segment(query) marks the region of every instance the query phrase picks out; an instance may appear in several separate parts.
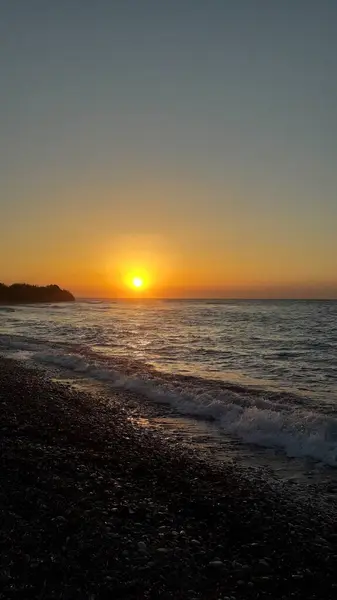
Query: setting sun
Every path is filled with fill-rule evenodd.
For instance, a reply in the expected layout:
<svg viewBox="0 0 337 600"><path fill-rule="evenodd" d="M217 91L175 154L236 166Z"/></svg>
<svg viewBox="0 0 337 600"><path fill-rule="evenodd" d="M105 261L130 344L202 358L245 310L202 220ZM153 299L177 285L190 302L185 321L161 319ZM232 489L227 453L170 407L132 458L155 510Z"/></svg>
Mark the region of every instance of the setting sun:
<svg viewBox="0 0 337 600"><path fill-rule="evenodd" d="M134 277L132 281L134 287L139 288L143 286L143 282L142 278L138 277Z"/></svg>
<svg viewBox="0 0 337 600"><path fill-rule="evenodd" d="M123 288L123 294L127 293L127 287L132 293L132 297L136 292L137 296L140 292L143 295L144 292L148 292L149 287L150 283L150 279L147 271L143 267L138 267L138 268L127 270L121 279Z"/></svg>

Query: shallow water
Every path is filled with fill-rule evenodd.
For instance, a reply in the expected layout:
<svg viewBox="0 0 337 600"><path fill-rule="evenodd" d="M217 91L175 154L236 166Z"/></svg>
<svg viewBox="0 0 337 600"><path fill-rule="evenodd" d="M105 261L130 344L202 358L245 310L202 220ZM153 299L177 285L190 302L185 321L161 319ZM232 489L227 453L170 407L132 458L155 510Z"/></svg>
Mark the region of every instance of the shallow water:
<svg viewBox="0 0 337 600"><path fill-rule="evenodd" d="M99 381L110 388L133 391L154 405L169 404L182 419L200 418L212 422L214 431L224 434L235 446L238 440L254 454L253 446L282 452L289 457L314 460L333 467L337 466L337 302L328 301L143 301L86 301L70 304L0 307L0 351L49 368L64 370L84 379ZM271 451L265 450L266 461Z"/></svg>

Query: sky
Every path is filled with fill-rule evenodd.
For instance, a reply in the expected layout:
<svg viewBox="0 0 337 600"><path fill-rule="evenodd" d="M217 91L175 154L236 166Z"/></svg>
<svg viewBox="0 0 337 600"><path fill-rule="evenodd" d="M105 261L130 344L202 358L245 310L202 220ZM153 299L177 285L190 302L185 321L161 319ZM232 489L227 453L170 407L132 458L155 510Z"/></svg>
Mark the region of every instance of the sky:
<svg viewBox="0 0 337 600"><path fill-rule="evenodd" d="M39 284L56 283L80 296L121 296L134 293L127 286L132 274L144 278L144 294L163 297L337 297L337 2L333 0L105 0L1 0L0 11L0 282L26 281Z"/></svg>

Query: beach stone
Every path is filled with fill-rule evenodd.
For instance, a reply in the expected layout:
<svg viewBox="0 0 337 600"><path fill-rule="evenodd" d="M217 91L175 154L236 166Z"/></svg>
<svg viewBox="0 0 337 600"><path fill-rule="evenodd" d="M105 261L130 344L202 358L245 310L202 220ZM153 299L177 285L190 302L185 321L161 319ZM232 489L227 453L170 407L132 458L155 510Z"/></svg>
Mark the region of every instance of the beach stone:
<svg viewBox="0 0 337 600"><path fill-rule="evenodd" d="M146 542L141 541L139 542L138 543L138 548L141 552L145 552L147 551L147 547L145 543Z"/></svg>
<svg viewBox="0 0 337 600"><path fill-rule="evenodd" d="M260 559L258 563L258 566L261 571L265 572L269 572L271 569L270 565L267 561L266 559Z"/></svg>
<svg viewBox="0 0 337 600"><path fill-rule="evenodd" d="M222 561L218 560L212 560L214 561L210 561L209 564L210 567L219 568L224 566L224 563Z"/></svg>
<svg viewBox="0 0 337 600"><path fill-rule="evenodd" d="M245 564L246 565L242 565L238 571L238 572L240 576L244 576L246 577L250 575L251 573L251 567L250 569L249 565Z"/></svg>

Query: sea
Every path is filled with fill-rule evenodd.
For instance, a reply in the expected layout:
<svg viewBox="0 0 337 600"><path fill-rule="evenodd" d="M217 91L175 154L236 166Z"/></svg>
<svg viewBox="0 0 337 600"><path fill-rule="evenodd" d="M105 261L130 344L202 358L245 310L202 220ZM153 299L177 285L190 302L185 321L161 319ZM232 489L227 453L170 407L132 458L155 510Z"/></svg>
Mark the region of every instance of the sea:
<svg viewBox="0 0 337 600"><path fill-rule="evenodd" d="M139 403L138 419L141 426L158 429L166 436L211 454L215 460L235 460L272 469L284 477L312 477L319 472L331 476L337 471L337 301L272 300L118 300L84 299L74 303L0 306L0 353L20 360L31 366L38 366L69 383L95 386L112 398L117 391L121 394L137 396Z"/></svg>

